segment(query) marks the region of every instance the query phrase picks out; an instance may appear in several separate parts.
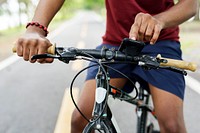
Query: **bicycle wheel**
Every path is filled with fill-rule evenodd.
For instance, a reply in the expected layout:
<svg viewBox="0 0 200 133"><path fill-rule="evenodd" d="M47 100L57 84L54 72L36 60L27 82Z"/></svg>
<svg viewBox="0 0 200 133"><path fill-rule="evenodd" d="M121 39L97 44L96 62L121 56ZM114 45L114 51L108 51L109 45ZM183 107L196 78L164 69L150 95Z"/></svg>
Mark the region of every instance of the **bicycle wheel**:
<svg viewBox="0 0 200 133"><path fill-rule="evenodd" d="M112 122L107 119L106 119L102 121L101 124L101 128L99 129L97 129L96 125L93 123L90 124L86 126L83 132L84 133L95 133L93 132L98 133L117 133L115 129L112 124Z"/></svg>
<svg viewBox="0 0 200 133"><path fill-rule="evenodd" d="M137 133L160 133L157 119L155 118L147 108L143 107L138 107L137 110ZM147 105L151 105L152 103L151 97L150 95L146 95L145 98L145 100L144 100Z"/></svg>
<svg viewBox="0 0 200 133"><path fill-rule="evenodd" d="M98 133L117 133L117 132L111 120L112 116L112 113L108 105L107 108L107 117L103 118L100 118L100 125L98 125L94 122L91 122L87 124L83 132L84 133L95 133L93 132Z"/></svg>
<svg viewBox="0 0 200 133"><path fill-rule="evenodd" d="M147 129L146 127L147 121L147 111L145 109L141 108L137 108L137 117L138 115L137 120L137 133L146 133Z"/></svg>
<svg viewBox="0 0 200 133"><path fill-rule="evenodd" d="M147 114L147 125L146 123L147 129L147 133L160 133L159 125L157 119L153 114L148 111ZM152 107L153 107L153 105L151 95L149 97L148 105Z"/></svg>

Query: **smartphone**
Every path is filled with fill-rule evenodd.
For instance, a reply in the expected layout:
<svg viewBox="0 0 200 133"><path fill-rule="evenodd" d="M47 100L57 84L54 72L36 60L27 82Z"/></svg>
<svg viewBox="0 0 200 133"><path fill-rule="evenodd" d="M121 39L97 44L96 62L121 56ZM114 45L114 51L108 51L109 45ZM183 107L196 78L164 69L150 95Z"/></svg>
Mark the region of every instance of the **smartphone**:
<svg viewBox="0 0 200 133"><path fill-rule="evenodd" d="M135 56L139 55L143 48L146 44L144 42L133 40L129 38L124 38L118 50L121 52L125 53L126 55Z"/></svg>

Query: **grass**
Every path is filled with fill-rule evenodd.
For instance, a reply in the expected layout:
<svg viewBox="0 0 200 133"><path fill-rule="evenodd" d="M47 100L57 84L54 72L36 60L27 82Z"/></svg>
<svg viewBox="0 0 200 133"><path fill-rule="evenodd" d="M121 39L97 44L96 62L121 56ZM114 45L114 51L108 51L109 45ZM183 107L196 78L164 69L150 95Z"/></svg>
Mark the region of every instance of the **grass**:
<svg viewBox="0 0 200 133"><path fill-rule="evenodd" d="M200 21L194 21L192 22L187 22L181 25L180 28L181 29L180 32L180 39L183 52L187 53L190 52L192 51L190 50L197 50L198 47L199 49L200 43Z"/></svg>
<svg viewBox="0 0 200 133"><path fill-rule="evenodd" d="M6 30L0 30L0 61L1 61L6 58L12 55L13 54L12 52L12 48L14 44L14 42L16 42L19 37L24 33L26 29L25 30L25 25L21 25L23 26L19 26L12 28L10 28ZM72 17L72 14L69 15L63 18L56 17L56 19L52 21L50 26L49 29L50 32L57 28L63 21Z"/></svg>

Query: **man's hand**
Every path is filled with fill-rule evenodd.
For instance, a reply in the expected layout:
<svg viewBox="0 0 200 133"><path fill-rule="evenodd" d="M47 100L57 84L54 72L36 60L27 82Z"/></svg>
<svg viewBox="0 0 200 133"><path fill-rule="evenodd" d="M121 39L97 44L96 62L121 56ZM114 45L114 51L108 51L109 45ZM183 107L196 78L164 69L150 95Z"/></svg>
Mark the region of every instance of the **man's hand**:
<svg viewBox="0 0 200 133"><path fill-rule="evenodd" d="M145 42L150 42L150 44L154 44L157 40L160 34L160 33L164 26L164 24L157 19L155 19L157 18L148 14L142 13L140 13L136 15L135 20L133 24L129 33L129 37L134 40L137 40Z"/></svg>
<svg viewBox="0 0 200 133"><path fill-rule="evenodd" d="M48 47L52 46L51 45L50 41L43 36L37 33L29 32L30 33L26 33L18 39L15 45L16 49L17 55L24 58L25 61L30 61L32 63L36 62L36 61L40 63L50 63L54 60L52 59L45 59L31 60L31 57L36 54L43 54L47 52Z"/></svg>

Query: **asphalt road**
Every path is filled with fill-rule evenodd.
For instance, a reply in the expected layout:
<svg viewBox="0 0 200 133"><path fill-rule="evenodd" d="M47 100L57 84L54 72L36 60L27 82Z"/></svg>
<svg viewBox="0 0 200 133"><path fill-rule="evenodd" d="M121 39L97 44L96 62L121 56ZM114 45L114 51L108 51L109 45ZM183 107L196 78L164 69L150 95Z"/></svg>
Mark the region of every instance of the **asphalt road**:
<svg viewBox="0 0 200 133"><path fill-rule="evenodd" d="M39 63L32 64L28 62L25 62L17 57L14 57L15 61L1 68L2 62L0 64L0 133L50 133L54 132L55 127L66 88L68 88L73 77L78 70L87 64L87 62L81 62L77 63L73 62L67 65L59 61L55 61L51 64L37 64ZM77 47L92 48L101 43L101 36L103 35L105 27L103 20L92 12L82 12L71 20L64 23L54 32L50 35L50 39L53 43L56 42L58 46L64 46L68 47L72 46ZM190 88L199 86L186 87L184 111L187 128L189 133L196 133L200 132L199 122L200 118L199 111L200 113L200 94ZM122 102L114 101L112 108L115 109L114 113L115 117L118 122L120 127L122 127L122 133L129 133L134 132L134 113L135 107ZM80 88L84 80L84 75L83 73L76 83L76 87ZM196 74L189 73L190 76L195 78L199 82L200 73L194 73Z"/></svg>

